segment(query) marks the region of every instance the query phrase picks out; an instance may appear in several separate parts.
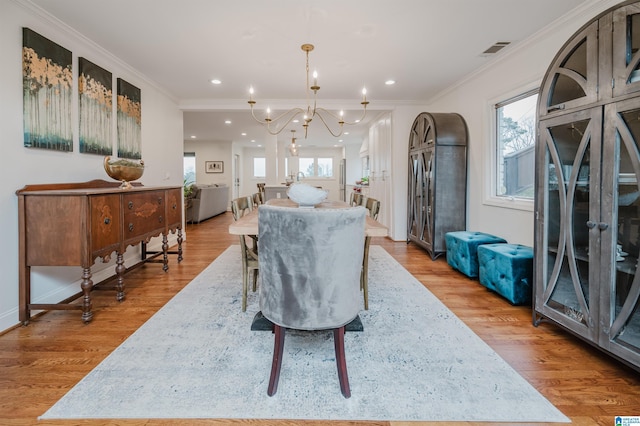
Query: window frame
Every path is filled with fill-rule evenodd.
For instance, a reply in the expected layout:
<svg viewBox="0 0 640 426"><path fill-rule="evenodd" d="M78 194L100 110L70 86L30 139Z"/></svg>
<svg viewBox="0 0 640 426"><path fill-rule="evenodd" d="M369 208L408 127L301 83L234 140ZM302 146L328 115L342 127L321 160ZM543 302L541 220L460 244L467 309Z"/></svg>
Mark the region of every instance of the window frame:
<svg viewBox="0 0 640 426"><path fill-rule="evenodd" d="M302 158L312 160L313 166L313 175L307 175L305 172L305 178L311 178L315 180L336 180L336 175L335 171L336 157L334 156L320 155L302 156L302 155L297 157L297 166L299 173L300 171L304 172L300 167L300 159ZM331 164L332 176L318 176L318 169L319 159L331 160Z"/></svg>
<svg viewBox="0 0 640 426"><path fill-rule="evenodd" d="M534 212L534 198L522 198L505 195L497 195L498 175L499 171L498 166L498 125L497 120L498 110L498 106L502 106L535 94L540 94L540 80L513 90L500 96L488 101L486 109L488 116L485 121L489 122L487 139L490 143L489 149L485 150L485 182L483 194L483 204L499 207ZM537 113L536 111L535 133L534 137L536 141L534 144L534 151L537 144ZM535 174L535 162L533 173Z"/></svg>

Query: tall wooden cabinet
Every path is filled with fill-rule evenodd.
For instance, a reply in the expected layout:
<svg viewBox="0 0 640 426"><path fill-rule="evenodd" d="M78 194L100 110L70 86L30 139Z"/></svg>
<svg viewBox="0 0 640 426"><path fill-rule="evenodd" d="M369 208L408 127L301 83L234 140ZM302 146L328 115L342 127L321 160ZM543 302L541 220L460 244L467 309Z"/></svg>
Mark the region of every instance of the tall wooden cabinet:
<svg viewBox="0 0 640 426"><path fill-rule="evenodd" d="M467 135L467 126L461 115L453 113L431 113L423 112L416 117L412 126L409 144L408 221L407 242L412 241L427 250L433 259L446 252L445 237L446 232L466 230Z"/></svg>
<svg viewBox="0 0 640 426"><path fill-rule="evenodd" d="M538 141L536 159L535 265L534 325L543 319L552 321L640 371L640 274L636 274L640 249L640 2L624 2L595 18L575 34L556 55L543 80L538 108Z"/></svg>

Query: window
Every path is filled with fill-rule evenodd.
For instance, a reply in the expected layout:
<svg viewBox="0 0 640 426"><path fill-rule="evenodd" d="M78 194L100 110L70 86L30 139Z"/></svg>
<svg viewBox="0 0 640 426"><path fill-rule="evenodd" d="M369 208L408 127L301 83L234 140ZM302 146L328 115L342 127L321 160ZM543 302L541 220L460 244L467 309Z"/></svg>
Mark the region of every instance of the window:
<svg viewBox="0 0 640 426"><path fill-rule="evenodd" d="M317 158L317 177L328 178L333 177L333 158Z"/></svg>
<svg viewBox="0 0 640 426"><path fill-rule="evenodd" d="M311 158L299 157L299 171L304 173L305 177L330 178L334 176L333 171L333 158Z"/></svg>
<svg viewBox="0 0 640 426"><path fill-rule="evenodd" d="M315 175L315 165L314 158L307 158L299 157L299 171L303 173L304 173L305 177L314 177Z"/></svg>
<svg viewBox="0 0 640 426"><path fill-rule="evenodd" d="M266 159L263 157L254 157L253 160L253 177L256 178L265 178L266 176Z"/></svg>
<svg viewBox="0 0 640 426"><path fill-rule="evenodd" d="M196 158L194 152L185 152L183 158L183 175L185 187L187 185L196 184Z"/></svg>
<svg viewBox="0 0 640 426"><path fill-rule="evenodd" d="M513 199L517 198L529 200L533 200L534 196L535 158L535 139L536 107L538 96L538 88L496 104L495 103L496 131L495 196Z"/></svg>

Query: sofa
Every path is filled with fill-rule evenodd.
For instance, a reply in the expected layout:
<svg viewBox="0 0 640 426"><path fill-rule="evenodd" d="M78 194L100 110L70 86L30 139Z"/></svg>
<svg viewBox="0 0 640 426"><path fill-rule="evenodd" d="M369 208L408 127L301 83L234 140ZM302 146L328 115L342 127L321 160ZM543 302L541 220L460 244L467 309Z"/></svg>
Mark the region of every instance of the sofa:
<svg viewBox="0 0 640 426"><path fill-rule="evenodd" d="M215 185L198 185L194 190L194 196L188 202L186 213L186 222L197 223L222 213L226 212L229 206L229 187L220 183Z"/></svg>

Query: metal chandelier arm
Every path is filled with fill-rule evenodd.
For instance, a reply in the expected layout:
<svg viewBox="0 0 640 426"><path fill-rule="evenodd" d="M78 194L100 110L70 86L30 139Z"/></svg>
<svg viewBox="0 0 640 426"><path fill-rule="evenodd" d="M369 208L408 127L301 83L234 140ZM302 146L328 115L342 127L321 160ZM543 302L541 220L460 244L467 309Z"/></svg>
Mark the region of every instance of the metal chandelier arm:
<svg viewBox="0 0 640 426"><path fill-rule="evenodd" d="M268 133L272 135L277 135L283 131L293 119L299 115L304 113L306 111L301 108L295 108L288 110L274 118L268 118L261 120L255 116L253 105L256 102L254 101L252 105L251 101L250 101L252 117L259 123L266 126ZM279 129L275 130L271 130L271 123L277 126L278 122L289 114L291 114L287 121L283 123Z"/></svg>

